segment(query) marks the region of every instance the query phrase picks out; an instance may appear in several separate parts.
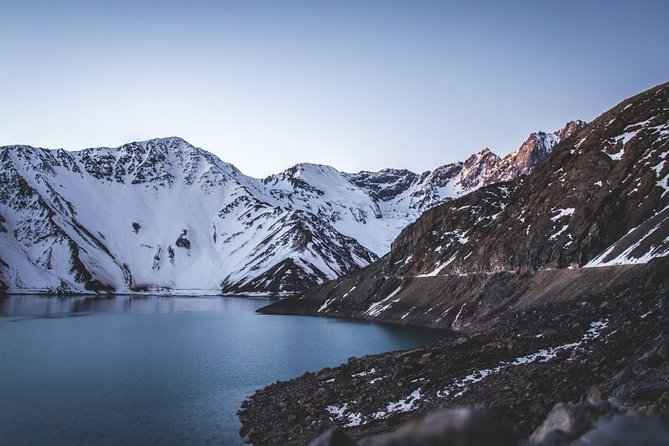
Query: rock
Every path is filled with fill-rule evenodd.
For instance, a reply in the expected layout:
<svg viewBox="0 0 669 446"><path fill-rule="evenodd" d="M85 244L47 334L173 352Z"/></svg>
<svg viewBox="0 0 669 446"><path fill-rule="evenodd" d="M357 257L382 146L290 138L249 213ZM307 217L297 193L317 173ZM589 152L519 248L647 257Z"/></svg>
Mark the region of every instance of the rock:
<svg viewBox="0 0 669 446"><path fill-rule="evenodd" d="M503 446L513 446L519 443L518 436L509 426L482 414L465 409L457 409L434 413L418 421L410 423L392 433L364 439L359 442L358 446L420 446L429 445L452 446L486 446L490 445Z"/></svg>
<svg viewBox="0 0 669 446"><path fill-rule="evenodd" d="M588 402L593 403L597 403L602 401L602 389L596 386L592 386L589 391L587 396L588 400Z"/></svg>
<svg viewBox="0 0 669 446"><path fill-rule="evenodd" d="M551 411L541 426L534 431L530 437L530 441L535 443L549 445L558 444L562 441L575 439L590 429L595 423L599 419L600 415L609 413L614 410L609 404L588 404L558 403Z"/></svg>
<svg viewBox="0 0 669 446"><path fill-rule="evenodd" d="M646 401L658 399L666 392L669 391L669 382L653 382L651 383L631 383L622 385L613 390L612 397L623 405L628 405L637 401Z"/></svg>
<svg viewBox="0 0 669 446"><path fill-rule="evenodd" d="M603 421L597 424L596 428L587 433L570 445L575 446L623 446L627 445L642 446L664 446L669 445L669 421L666 417L662 418L657 416L645 418L637 414L629 414L622 416L617 416L610 420Z"/></svg>
<svg viewBox="0 0 669 446"><path fill-rule="evenodd" d="M319 372L316 377L319 381L327 381L336 377L338 373L334 370L330 369L326 369Z"/></svg>
<svg viewBox="0 0 669 446"><path fill-rule="evenodd" d="M632 372L636 375L642 376L643 375L647 372L647 367L642 363L640 362L635 364L632 368Z"/></svg>
<svg viewBox="0 0 669 446"><path fill-rule="evenodd" d="M524 446L665 446L669 444L669 416L644 416L638 413L617 414L612 406L604 404L558 404L549 414L541 428L536 431ZM427 446L431 445L446 446L515 446L521 444L518 435L509 426L481 413L465 409L436 412L416 421L408 423L392 433L364 438L356 442L352 439L339 427L332 428L311 441L307 446Z"/></svg>
<svg viewBox="0 0 669 446"><path fill-rule="evenodd" d="M186 249L190 249L191 245L190 241L186 238L187 233L187 229L183 229L181 234L180 235L177 239L175 243L176 246L182 248Z"/></svg>
<svg viewBox="0 0 669 446"><path fill-rule="evenodd" d="M308 446L355 446L356 443L351 439L347 435L341 428L335 427L330 429L310 442Z"/></svg>
<svg viewBox="0 0 669 446"><path fill-rule="evenodd" d="M649 367L657 367L662 364L663 360L663 359L660 355L656 354L650 354L645 360L645 364Z"/></svg>
<svg viewBox="0 0 669 446"><path fill-rule="evenodd" d="M419 364L424 364L431 360L432 356L432 354L433 353L429 352L422 355L419 361Z"/></svg>

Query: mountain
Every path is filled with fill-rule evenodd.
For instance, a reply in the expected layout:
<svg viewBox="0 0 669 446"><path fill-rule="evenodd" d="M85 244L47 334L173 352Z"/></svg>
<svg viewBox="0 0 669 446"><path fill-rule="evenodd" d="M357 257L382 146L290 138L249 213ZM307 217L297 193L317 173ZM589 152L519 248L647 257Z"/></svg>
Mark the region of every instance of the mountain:
<svg viewBox="0 0 669 446"><path fill-rule="evenodd" d="M231 293L291 295L364 266L386 253L397 234L425 210L501 178L513 178L530 172L560 140L569 136L584 123L577 121L554 133L534 132L519 150L501 159L486 149L461 163L451 164L420 175L404 170L385 169L379 172L342 173L328 166L301 164L261 180L245 176L237 168L178 138L165 138L127 144L117 148L95 148L74 152L19 146L0 147L0 291L99 292Z"/></svg>
<svg viewBox="0 0 669 446"><path fill-rule="evenodd" d="M568 298L591 285L588 281L595 280L602 286L610 286L627 277L620 269L602 275L595 267L641 264L669 254L669 166L666 162L669 151L669 84L664 84L621 103L555 146L550 156L529 176L480 188L472 193L428 210L414 223L407 226L393 242L390 252L374 264L310 291L298 300L281 302L263 311L332 315L458 329L497 317L508 305L530 300ZM523 156L528 166L532 165L531 157Z"/></svg>
<svg viewBox="0 0 669 446"><path fill-rule="evenodd" d="M442 340L414 349L348 359L347 363L261 388L241 405L242 436L255 445L301 445L323 433L310 444L376 445L434 443L441 437L447 443L495 444L478 425L466 427L471 408L510 424L527 441L510 444L565 446L587 444L641 444L666 444L669 382L669 186L669 82L622 102L554 147L551 154L528 176L490 185L428 210L399 234L387 255L366 267L259 310L265 313L303 314L345 317L446 329ZM417 419L432 412L459 408L448 425L434 422L444 413L431 414L425 423ZM623 422L627 427L603 428L611 421ZM647 422L644 428L629 428L635 422Z"/></svg>

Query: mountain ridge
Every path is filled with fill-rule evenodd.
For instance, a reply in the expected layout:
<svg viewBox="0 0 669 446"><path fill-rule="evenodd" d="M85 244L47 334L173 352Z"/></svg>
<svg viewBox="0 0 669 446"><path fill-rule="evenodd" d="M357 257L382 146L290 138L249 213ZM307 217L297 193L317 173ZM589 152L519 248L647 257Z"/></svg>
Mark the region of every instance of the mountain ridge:
<svg viewBox="0 0 669 446"><path fill-rule="evenodd" d="M502 158L490 153L473 155L463 162L446 165L421 174L396 169L348 174L324 165L302 163L260 180L246 176L234 166L180 138L168 137L125 144L117 148L91 148L71 152L21 146L0 146L3 187L0 191L0 213L5 231L0 232L0 283L9 292L123 292L293 294L366 265L387 252L394 237L425 210L475 189L500 176L519 175L534 167L525 162L528 153L538 159L548 154L557 140L568 136L584 124L578 120L553 133L533 133L520 149Z"/></svg>
<svg viewBox="0 0 669 446"><path fill-rule="evenodd" d="M531 277L538 272L557 270L643 263L669 254L669 168L666 162L669 151L669 86L668 82L625 100L557 145L550 156L529 176L480 188L469 194L430 209L403 230L394 241L388 254L374 264L309 291L298 299L277 303L261 311L350 317L388 322L461 329L469 324L482 323L492 315L503 311L507 295L522 300L525 293L542 294L541 287L551 283L549 278L533 289ZM484 304L485 296L495 296L500 301L490 300ZM516 289L507 288L503 281L515 284Z"/></svg>

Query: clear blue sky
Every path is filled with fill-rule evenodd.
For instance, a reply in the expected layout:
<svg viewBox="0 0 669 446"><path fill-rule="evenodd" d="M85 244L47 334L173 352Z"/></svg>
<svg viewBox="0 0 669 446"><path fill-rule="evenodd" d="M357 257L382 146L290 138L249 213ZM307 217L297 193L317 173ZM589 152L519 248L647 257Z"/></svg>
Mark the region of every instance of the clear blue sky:
<svg viewBox="0 0 669 446"><path fill-rule="evenodd" d="M345 171L376 170L385 167L406 167L418 172L460 159L486 146L502 155L516 149L531 130L555 130L572 118L590 120L625 98L669 79L669 1L343 1L140 1L0 0L0 145L19 143L52 148L78 149L96 146L116 146L129 141L176 135L212 152L251 175L261 177L304 161L328 164Z"/></svg>

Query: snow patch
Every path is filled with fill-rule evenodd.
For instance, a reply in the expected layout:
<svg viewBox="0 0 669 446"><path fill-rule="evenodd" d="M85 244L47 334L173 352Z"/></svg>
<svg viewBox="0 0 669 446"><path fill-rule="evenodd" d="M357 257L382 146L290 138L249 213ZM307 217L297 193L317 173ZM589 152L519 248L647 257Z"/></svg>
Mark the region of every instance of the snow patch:
<svg viewBox="0 0 669 446"><path fill-rule="evenodd" d="M584 267L600 267L617 265L646 263L654 258L663 256L669 254L669 249L661 247L662 245L656 246L652 246L649 250L638 257L632 255L632 252L642 244L646 239L652 235L659 229L660 229L668 217L661 220L652 228L644 234L639 237L637 241L627 248L615 258L609 259L610 254L614 251L618 244L622 242L634 232L638 230L639 226L632 228L625 235L615 242L599 255L587 263ZM663 210L659 211L656 215L666 212L669 207L665 207Z"/></svg>
<svg viewBox="0 0 669 446"><path fill-rule="evenodd" d="M362 414L359 412L355 413L352 413L347 416L349 421L348 423L343 426L345 427L353 427L361 425L363 421Z"/></svg>
<svg viewBox="0 0 669 446"><path fill-rule="evenodd" d="M437 318L434 322L436 323L443 319L449 312L453 307L454 306L450 306L441 314L439 318Z"/></svg>
<svg viewBox="0 0 669 446"><path fill-rule="evenodd" d="M342 298L346 298L352 291L356 289L356 286L354 286L346 292L342 297Z"/></svg>
<svg viewBox="0 0 669 446"><path fill-rule="evenodd" d="M451 323L451 327L454 327L457 322L458 321L463 310L467 303L463 303L452 324Z"/></svg>
<svg viewBox="0 0 669 446"><path fill-rule="evenodd" d="M361 412L351 413L347 414L346 412L348 409L349 403L345 403L339 406L335 405L331 405L326 407L326 411L330 414L330 420L332 421L343 420L341 419L348 421L343 427L351 427L358 426L363 423L363 418Z"/></svg>
<svg viewBox="0 0 669 446"><path fill-rule="evenodd" d="M331 298L329 299L328 299L321 305L317 311L317 312L321 312L325 311L330 304L331 302L335 300L335 298Z"/></svg>
<svg viewBox="0 0 669 446"><path fill-rule="evenodd" d="M387 404L385 411L378 411L372 414L373 419L383 419L388 415L392 413L400 413L412 411L416 409L418 404L422 397L421 392L421 388L413 391L409 396L396 402L392 402Z"/></svg>
<svg viewBox="0 0 669 446"><path fill-rule="evenodd" d="M567 208L565 209L554 209L550 212L553 212L557 214L550 218L554 222L566 216L571 216L575 212L575 208Z"/></svg>
<svg viewBox="0 0 669 446"><path fill-rule="evenodd" d="M353 374L352 377L363 377L371 374L375 374L377 369L373 368L372 369L365 371Z"/></svg>
<svg viewBox="0 0 669 446"><path fill-rule="evenodd" d="M330 413L332 415L331 419L334 421L336 419L343 417L345 412L346 412L349 403L343 403L345 404L339 406L333 405L328 406L326 407L326 411Z"/></svg>
<svg viewBox="0 0 669 446"><path fill-rule="evenodd" d="M563 233L568 229L568 224L565 224L561 229L554 233L549 237L549 240L554 240L556 239Z"/></svg>
<svg viewBox="0 0 669 446"><path fill-rule="evenodd" d="M390 295L378 302L374 303L366 310L364 314L366 315L375 317L392 306L392 304L398 302L399 298L387 304L385 303L401 291L402 287L401 284L398 288L393 291Z"/></svg>
<svg viewBox="0 0 669 446"><path fill-rule="evenodd" d="M442 264L437 263L432 271L428 273L424 274L417 275L416 277L432 277L436 276L444 269L454 261L457 255L453 255L449 260Z"/></svg>
<svg viewBox="0 0 669 446"><path fill-rule="evenodd" d="M505 369L518 366L530 364L536 362L547 362L555 358L559 352L566 350L579 348L588 341L598 338L601 334L603 330L608 324L608 320L602 320L591 323L589 328L579 341L545 349L540 350L531 354L516 358L511 361L503 361L493 368L477 370L463 377L454 380L441 390L438 391L436 397L443 398L449 397L453 399L461 396L468 390L467 386L478 382Z"/></svg>

